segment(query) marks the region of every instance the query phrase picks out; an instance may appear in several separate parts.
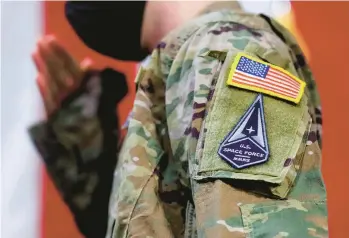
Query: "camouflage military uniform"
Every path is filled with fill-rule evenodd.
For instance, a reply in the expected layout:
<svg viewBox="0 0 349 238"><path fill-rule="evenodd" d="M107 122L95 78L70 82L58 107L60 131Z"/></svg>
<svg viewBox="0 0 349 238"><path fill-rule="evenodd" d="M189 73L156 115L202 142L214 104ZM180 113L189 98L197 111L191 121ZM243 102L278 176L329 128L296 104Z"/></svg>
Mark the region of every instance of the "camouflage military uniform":
<svg viewBox="0 0 349 238"><path fill-rule="evenodd" d="M315 81L293 36L275 21L263 15L248 14L238 10L223 9L218 11L205 13L169 34L157 47L148 66L141 69L138 75L138 88L128 128L128 132L119 155L110 204L110 218L107 237L153 237L157 238L178 237L282 237L298 238L313 237L328 237L326 193L320 170L321 149L320 145L321 131L321 116ZM249 90L243 90L225 85L226 73L239 52L244 52L263 61L280 67L307 83L305 92L299 104L295 104L263 94L267 132L270 150L270 157L267 163L244 169L236 169L223 161L216 152L225 135L232 129L259 93Z"/></svg>
<svg viewBox="0 0 349 238"><path fill-rule="evenodd" d="M153 237L157 238L182 237L286 237L294 238L317 237L328 237L326 198L326 192L320 172L321 149L321 112L315 83L299 47L293 37L279 24L265 16L250 14L226 8L215 12L206 12L168 35L153 53L150 64L138 73L138 88L134 105L128 125L128 132L118 159L109 207L109 220L107 237ZM31 135L46 164L51 177L74 215L80 230L88 237L104 237L107 215L104 209L108 202L117 150L117 119L115 115L117 80L105 82L95 75L88 78L79 92L64 103L62 108L45 123L39 124L31 128ZM258 93L250 90L243 90L225 85L225 76L239 52L244 52L263 61L281 67L307 83L301 102L297 105L263 94L267 134L270 150L270 157L267 163L239 170L224 162L216 153L220 143L246 111Z"/></svg>

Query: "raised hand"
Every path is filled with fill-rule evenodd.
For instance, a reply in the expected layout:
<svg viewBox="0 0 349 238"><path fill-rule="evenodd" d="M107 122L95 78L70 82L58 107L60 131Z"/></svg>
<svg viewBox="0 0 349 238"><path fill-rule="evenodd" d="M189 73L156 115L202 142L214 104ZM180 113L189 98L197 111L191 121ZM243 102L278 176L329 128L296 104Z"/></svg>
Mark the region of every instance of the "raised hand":
<svg viewBox="0 0 349 238"><path fill-rule="evenodd" d="M32 55L33 60L36 66L38 74L36 80L44 101L44 103L48 116L58 109L63 99L73 91L80 85L86 70L90 69L92 65L92 61L90 59L86 58L79 64L58 42L53 36L46 36L38 41L36 49Z"/></svg>

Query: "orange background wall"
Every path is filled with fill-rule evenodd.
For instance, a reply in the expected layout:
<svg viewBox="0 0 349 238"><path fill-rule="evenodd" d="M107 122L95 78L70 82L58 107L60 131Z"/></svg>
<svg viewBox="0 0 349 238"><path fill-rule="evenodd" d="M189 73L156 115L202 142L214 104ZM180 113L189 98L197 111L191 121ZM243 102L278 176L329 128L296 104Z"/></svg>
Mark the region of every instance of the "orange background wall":
<svg viewBox="0 0 349 238"><path fill-rule="evenodd" d="M349 76L348 72L349 64L349 2L293 2L292 4L299 33L301 33L310 55L310 64L318 84L322 101L324 126L323 155L323 165L322 169L328 193L329 222L330 238L344 238L348 236L349 192L349 155L347 147L349 128ZM131 106L134 95L134 89L133 80L135 76L136 64L116 61L96 53L84 46L75 35L65 19L63 12L64 2L51 2L44 2L45 18L45 33L53 33L72 54L80 60L87 56L91 57L98 67L111 66L126 74L129 84L130 92L118 109L121 116L121 121L124 121ZM42 238L80 238L69 212L59 197L46 173L44 173L44 184L42 230Z"/></svg>
<svg viewBox="0 0 349 238"><path fill-rule="evenodd" d="M311 55L310 65L317 81L322 102L323 116L323 130L324 134L323 141L323 157L322 170L328 193L329 224L330 234L330 238L344 238L349 237L349 221L348 217L349 211L349 155L348 150L349 134L349 76L348 72L349 66L349 2L293 2L293 6L296 16L297 26L306 42L309 51Z"/></svg>

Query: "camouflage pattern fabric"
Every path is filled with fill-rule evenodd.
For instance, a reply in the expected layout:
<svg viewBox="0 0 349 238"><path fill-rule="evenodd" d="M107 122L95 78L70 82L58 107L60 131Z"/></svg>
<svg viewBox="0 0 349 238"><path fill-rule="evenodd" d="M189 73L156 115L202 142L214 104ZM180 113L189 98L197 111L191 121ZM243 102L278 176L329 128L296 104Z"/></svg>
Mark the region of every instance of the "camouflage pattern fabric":
<svg viewBox="0 0 349 238"><path fill-rule="evenodd" d="M87 73L81 86L64 100L61 107L45 121L30 127L30 135L35 145L42 157L48 172L60 194L71 211L81 233L88 238L95 238L104 237L107 229L108 215L108 206L114 171L116 163L116 156L120 134L118 127L118 119L116 113L117 103L127 94L127 87L125 75L108 68L102 71L92 71Z"/></svg>
<svg viewBox="0 0 349 238"><path fill-rule="evenodd" d="M321 158L321 110L315 82L303 55L295 39L286 29L267 16L250 14L237 10L227 8L211 12L206 12L166 36L152 54L152 58L148 66L140 70L138 81L138 88L131 116L128 123L128 132L119 155L110 202L110 215L107 237L119 238L130 237L152 237L157 238L178 237L199 238L214 237L287 237L291 238L328 237L326 191L320 170ZM214 129L218 131L229 122L227 118L212 114L217 103L223 100L244 100L257 94L256 92L223 87L224 75L237 53L243 51L260 59L283 68L308 84L300 105L292 105L279 99L266 96L265 108L272 115L298 107L303 111L297 120L282 118L286 124L296 125L298 129L288 135L283 135L281 130L271 127L268 140L281 140L285 136L295 142L280 145L289 148L290 157L278 158L282 161L277 170L267 163L253 174L245 170L237 171L229 168L225 165L214 167L216 158L204 156L206 147L221 143L211 139L215 134L208 133ZM243 113L235 108L230 108L225 112L218 112L231 117L240 117ZM271 170L279 179L275 182L268 174ZM237 92L247 95L239 99L233 98ZM217 123L208 123L210 119ZM219 90L225 90L223 95Z"/></svg>

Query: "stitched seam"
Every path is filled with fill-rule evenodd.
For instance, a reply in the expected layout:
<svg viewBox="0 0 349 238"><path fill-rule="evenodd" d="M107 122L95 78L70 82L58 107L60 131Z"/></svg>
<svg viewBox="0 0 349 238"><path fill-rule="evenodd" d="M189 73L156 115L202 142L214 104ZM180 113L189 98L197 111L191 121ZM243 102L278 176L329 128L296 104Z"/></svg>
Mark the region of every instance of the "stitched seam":
<svg viewBox="0 0 349 238"><path fill-rule="evenodd" d="M253 233L252 226L247 217L247 216L243 210L244 210L244 209L240 207L241 217L243 225L244 231L246 235L246 238L253 238L254 234ZM252 232L252 237L251 235Z"/></svg>
<svg viewBox="0 0 349 238"><path fill-rule="evenodd" d="M152 170L153 170L152 173L141 187L141 191L140 191L134 204L131 211L129 216L127 220L127 225L125 231L125 236L123 237L127 237L127 236L129 229L131 219L133 216L135 208L136 207L141 196L144 190L144 189L148 183L150 179L154 176L154 171L164 153L163 151L158 157L159 158L157 163Z"/></svg>

